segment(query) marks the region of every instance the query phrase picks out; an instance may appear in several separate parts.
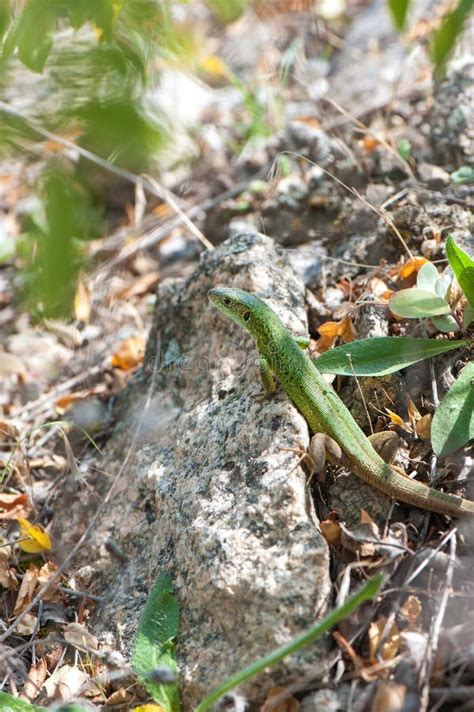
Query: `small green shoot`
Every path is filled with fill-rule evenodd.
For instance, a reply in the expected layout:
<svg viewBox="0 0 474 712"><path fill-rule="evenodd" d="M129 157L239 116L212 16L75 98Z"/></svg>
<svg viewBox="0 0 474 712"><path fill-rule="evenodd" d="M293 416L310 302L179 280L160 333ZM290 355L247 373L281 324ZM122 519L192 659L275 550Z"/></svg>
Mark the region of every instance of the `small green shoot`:
<svg viewBox="0 0 474 712"><path fill-rule="evenodd" d="M404 138L398 142L397 146L397 150L400 157L406 161L410 160L411 154L411 147L412 149L411 143L408 139Z"/></svg>
<svg viewBox="0 0 474 712"><path fill-rule="evenodd" d="M172 676L176 676L177 668L174 641L178 633L179 623L179 611L177 601L172 589L171 578L166 574L161 574L158 578L150 592L143 611L133 645L131 663L134 670L153 700L167 712L179 712L180 706L178 683L174 682L167 684L153 680L153 673L159 668L164 668L170 671Z"/></svg>
<svg viewBox="0 0 474 712"><path fill-rule="evenodd" d="M462 185L462 184L474 182L474 167L465 165L454 171L450 174L450 178L452 182L456 185Z"/></svg>
<svg viewBox="0 0 474 712"><path fill-rule="evenodd" d="M379 590L383 580L383 574L378 574L366 582L362 587L349 597L343 605L332 611L322 620L313 625L305 632L289 643L276 649L276 650L244 668L228 679L203 699L194 712L205 712L220 698L226 693L261 673L267 668L274 666L286 657L300 650L321 636L348 616L364 602L373 598Z"/></svg>
<svg viewBox="0 0 474 712"><path fill-rule="evenodd" d="M403 337L378 337L367 339L362 339L337 347L326 352L312 361L321 373L327 373L351 376L380 376L390 374L420 361L466 345L470 342L465 340L441 341L430 339Z"/></svg>
<svg viewBox="0 0 474 712"><path fill-rule="evenodd" d="M458 378L442 400L433 417L431 433L433 451L436 455L443 456L451 453L458 449L474 438L474 363L469 363L461 371Z"/></svg>

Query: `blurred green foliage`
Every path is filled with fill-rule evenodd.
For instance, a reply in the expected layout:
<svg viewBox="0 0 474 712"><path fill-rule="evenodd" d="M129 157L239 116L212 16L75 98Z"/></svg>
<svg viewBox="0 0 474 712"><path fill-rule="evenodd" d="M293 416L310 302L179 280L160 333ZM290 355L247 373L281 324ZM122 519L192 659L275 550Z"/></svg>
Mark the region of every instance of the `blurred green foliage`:
<svg viewBox="0 0 474 712"><path fill-rule="evenodd" d="M445 16L440 27L432 36L430 46L430 54L435 67L436 74L439 76L443 74L449 57L454 49L457 39L461 34L470 14L473 10L474 6L473 0L459 0L455 8ZM471 38L471 48L472 46L472 36Z"/></svg>
<svg viewBox="0 0 474 712"><path fill-rule="evenodd" d="M434 66L434 70L437 77L442 77L445 71L447 62L463 30L469 16L472 12L474 7L473 0L458 0L452 11L445 14L439 28L434 31L430 39L429 53ZM406 29L411 0L387 0L387 5L395 27L401 32Z"/></svg>
<svg viewBox="0 0 474 712"><path fill-rule="evenodd" d="M40 199L35 210L31 212L25 224L26 232L26 244L30 247L25 256L25 282L27 303L32 313L39 316L60 317L70 314L75 292L76 273L81 266L81 241L98 236L101 224L100 212L94 206L90 196L84 186L74 179L59 161L51 162L42 178L39 194Z"/></svg>
<svg viewBox="0 0 474 712"><path fill-rule="evenodd" d="M225 23L231 22L237 19L244 11L250 0L207 0L207 4L212 8L219 19Z"/></svg>
<svg viewBox="0 0 474 712"><path fill-rule="evenodd" d="M395 26L398 31L404 31L406 26L408 9L409 8L410 0L387 0L389 10L393 20Z"/></svg>
<svg viewBox="0 0 474 712"><path fill-rule="evenodd" d="M2 153L12 149L22 151L29 142L45 141L28 122L32 119L39 120L44 127L55 132L74 136L75 143L114 164L137 173L148 171L157 152L167 143L170 133L166 119L148 106L146 93L154 62L160 52L179 52L179 39L173 28L168 3L157 0L27 0L20 11L15 11L19 3L0 0L0 87L12 97L21 96L24 84L32 96L26 98L25 118L5 111L1 112L0 140ZM99 205L105 196L97 193L97 173L102 169L86 167L84 161L58 160L53 151L53 158L45 158L43 175L37 185L38 204L23 223L24 239L18 242L26 259L26 272L22 275L28 302L38 314L49 316L69 316L74 293L76 273L81 264L83 240L97 237L104 226ZM29 71L40 75L36 86L24 80ZM112 181L105 172L101 185Z"/></svg>

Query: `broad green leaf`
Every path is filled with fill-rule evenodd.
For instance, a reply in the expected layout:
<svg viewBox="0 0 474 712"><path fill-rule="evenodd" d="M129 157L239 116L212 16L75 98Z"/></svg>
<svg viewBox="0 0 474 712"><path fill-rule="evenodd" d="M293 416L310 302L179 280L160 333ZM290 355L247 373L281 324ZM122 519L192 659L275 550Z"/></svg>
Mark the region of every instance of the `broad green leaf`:
<svg viewBox="0 0 474 712"><path fill-rule="evenodd" d="M471 307L470 304L466 304L463 315L463 319L462 323L464 329L467 329L474 320L474 307Z"/></svg>
<svg viewBox="0 0 474 712"><path fill-rule="evenodd" d="M196 708L195 712L205 712L226 693L241 684L255 677L269 668L279 663L286 657L302 649L332 628L338 623L346 618L364 602L374 597L377 593L383 581L383 574L378 574L370 579L357 591L349 597L344 604L332 611L302 634L287 644L282 646L254 663L244 668L225 681L202 700Z"/></svg>
<svg viewBox="0 0 474 712"><path fill-rule="evenodd" d="M445 248L449 263L454 273L458 283L468 301L470 306L474 308L474 260L463 250L457 244L451 236L448 236Z"/></svg>
<svg viewBox="0 0 474 712"><path fill-rule="evenodd" d="M443 333L447 333L454 332L459 330L459 326L458 324L452 315L448 314L449 315L445 315L430 317L433 323L437 330Z"/></svg>
<svg viewBox="0 0 474 712"><path fill-rule="evenodd" d="M169 576L161 573L150 592L143 611L133 645L131 663L134 670L154 701L163 707L166 712L178 712L180 707L178 683L165 684L154 681L152 677L153 671L160 667L168 668L173 674L177 674L177 665L174 647L174 640L178 633L179 621L179 611L177 602L172 590L171 580Z"/></svg>
<svg viewBox="0 0 474 712"><path fill-rule="evenodd" d="M441 402L434 415L432 423L431 434L433 451L439 456L450 454L464 445L470 440L474 438L474 363L468 363L460 373L458 378Z"/></svg>
<svg viewBox="0 0 474 712"><path fill-rule="evenodd" d="M45 708L34 705L13 696L7 693L0 692L0 708L1 712L37 712L42 710L44 712Z"/></svg>
<svg viewBox="0 0 474 712"><path fill-rule="evenodd" d="M439 277L438 271L432 263L428 262L423 265L419 271L417 276L416 287L419 289L434 292L437 281Z"/></svg>
<svg viewBox="0 0 474 712"><path fill-rule="evenodd" d="M411 318L421 318L450 313L450 307L443 299L429 291L413 288L398 291L389 301L388 305L392 313L400 317Z"/></svg>
<svg viewBox="0 0 474 712"><path fill-rule="evenodd" d="M417 362L466 345L470 342L462 340L452 341L440 341L432 339L401 337L378 337L374 338L358 340L323 353L319 358L312 360L320 372L342 375L377 376L390 374Z"/></svg>
<svg viewBox="0 0 474 712"><path fill-rule="evenodd" d="M58 3L46 3L42 0L29 0L13 25L5 40L4 56L8 57L17 46L18 56L25 66L35 72L41 73L46 63L52 47L52 34L57 17L60 11Z"/></svg>
<svg viewBox="0 0 474 712"><path fill-rule="evenodd" d="M407 14L410 4L410 0L388 0L388 7L395 27L398 31L402 31L405 29L407 18Z"/></svg>
<svg viewBox="0 0 474 712"><path fill-rule="evenodd" d="M463 29L464 24L467 20L473 6L472 0L459 0L454 10L445 16L440 27L432 36L430 46L430 52L432 60L435 66L435 72L439 75L443 73L447 61L455 45L456 41Z"/></svg>

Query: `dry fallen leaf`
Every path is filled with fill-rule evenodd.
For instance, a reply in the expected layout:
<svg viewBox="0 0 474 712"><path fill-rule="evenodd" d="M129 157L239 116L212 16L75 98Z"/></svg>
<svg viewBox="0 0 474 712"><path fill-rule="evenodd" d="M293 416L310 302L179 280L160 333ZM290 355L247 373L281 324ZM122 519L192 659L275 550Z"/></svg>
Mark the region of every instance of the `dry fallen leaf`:
<svg viewBox="0 0 474 712"><path fill-rule="evenodd" d="M79 280L74 299L74 314L76 319L85 323L89 323L91 311L91 295L90 290L87 284L81 280Z"/></svg>
<svg viewBox="0 0 474 712"><path fill-rule="evenodd" d="M18 429L12 422L5 420L0 420L0 445L2 447L15 445L18 441L20 436Z"/></svg>
<svg viewBox="0 0 474 712"><path fill-rule="evenodd" d="M354 340L357 336L357 332L354 326L350 317L346 315L339 323L339 335L343 343L348 343Z"/></svg>
<svg viewBox="0 0 474 712"><path fill-rule="evenodd" d="M107 707L111 707L117 705L124 705L129 703L133 699L131 694L123 688L119 688L119 689L112 692L106 700Z"/></svg>
<svg viewBox="0 0 474 712"><path fill-rule="evenodd" d="M144 337L140 336L135 336L122 341L112 357L112 366L122 370L128 370L140 364L143 359L146 341Z"/></svg>
<svg viewBox="0 0 474 712"><path fill-rule="evenodd" d="M379 682L373 699L370 712L400 712L404 706L405 699L407 690L405 685L383 680Z"/></svg>
<svg viewBox="0 0 474 712"><path fill-rule="evenodd" d="M26 636L30 636L37 632L38 628L38 621L37 616L31 613L27 613L16 627L16 630L19 635Z"/></svg>
<svg viewBox="0 0 474 712"><path fill-rule="evenodd" d="M26 517L31 509L31 505L29 501L27 493L2 493L0 496L0 520L12 520L24 517Z"/></svg>
<svg viewBox="0 0 474 712"><path fill-rule="evenodd" d="M44 684L49 699L55 700L68 701L77 694L89 679L89 675L81 670L76 666L65 665L55 671L51 676Z"/></svg>
<svg viewBox="0 0 474 712"><path fill-rule="evenodd" d="M98 649L98 643L97 638L90 633L81 623L73 622L66 625L63 630L65 640L71 645L77 649L86 652L94 651Z"/></svg>
<svg viewBox="0 0 474 712"><path fill-rule="evenodd" d="M407 620L410 625L413 625L420 615L422 610L422 606L419 598L414 595L408 596L401 609L401 612Z"/></svg>
<svg viewBox="0 0 474 712"><path fill-rule="evenodd" d="M340 545L341 541L341 528L339 523L332 520L329 518L320 522L320 526L321 532L328 543L336 546Z"/></svg>
<svg viewBox="0 0 474 712"><path fill-rule="evenodd" d="M18 594L14 609L14 614L17 615L28 606L32 599L37 582L39 572L37 567L31 564L29 568L24 574Z"/></svg>
<svg viewBox="0 0 474 712"><path fill-rule="evenodd" d="M15 569L8 565L8 555L5 549L0 549L0 585L5 589L10 590L14 590L19 587L19 583L17 578Z"/></svg>
<svg viewBox="0 0 474 712"><path fill-rule="evenodd" d="M333 347L338 337L345 343L352 341L356 338L357 334L350 317L346 315L340 322L333 321L329 321L322 324L317 330L320 335L320 337L317 342L317 350L320 354Z"/></svg>
<svg viewBox="0 0 474 712"><path fill-rule="evenodd" d="M40 569L38 573L38 583L42 586L48 582L56 573L59 567L53 562L46 562ZM44 593L41 598L45 601L49 601L53 600L57 598L57 594L58 588L59 583L52 583Z"/></svg>
<svg viewBox="0 0 474 712"><path fill-rule="evenodd" d="M429 413L421 417L416 424L415 430L420 439L427 441L430 441L431 437L431 427L433 415Z"/></svg>
<svg viewBox="0 0 474 712"><path fill-rule="evenodd" d="M378 277L374 277L368 281L367 288L374 297L381 298L387 298L383 295L385 295L389 292L391 293L392 290L389 290L385 282Z"/></svg>
<svg viewBox="0 0 474 712"><path fill-rule="evenodd" d="M370 653L371 658L375 659L378 652L387 621L386 616L381 616L375 621L370 624L368 633ZM400 634L397 626L393 623L390 627L381 651L381 656L383 660L392 660L397 654L400 647Z"/></svg>
<svg viewBox="0 0 474 712"><path fill-rule="evenodd" d="M33 702L37 698L46 679L47 673L47 664L45 658L41 658L34 664L30 668L27 679L24 685L23 690L19 697L24 700L28 700L29 702Z"/></svg>
<svg viewBox="0 0 474 712"><path fill-rule="evenodd" d="M360 512L360 520L361 524L368 524L372 526L374 531L378 536L379 532L379 528L378 526L371 516L365 510L361 509Z"/></svg>
<svg viewBox="0 0 474 712"><path fill-rule="evenodd" d="M365 152L370 153L374 151L374 150L380 143L378 139L371 135L367 134L358 142Z"/></svg>
<svg viewBox="0 0 474 712"><path fill-rule="evenodd" d="M422 266L428 262L427 258L421 257L414 257L407 260L407 262L400 266L395 269L392 275L399 278L402 280L407 280L415 277Z"/></svg>
<svg viewBox="0 0 474 712"><path fill-rule="evenodd" d="M18 522L20 527L21 536L27 538L18 542L18 546L24 551L28 553L38 553L43 551L52 549L52 544L51 539L49 536L40 525L34 525L23 518L18 518Z"/></svg>
<svg viewBox="0 0 474 712"><path fill-rule="evenodd" d="M260 709L260 712L296 712L299 703L285 687L273 687L268 692L265 701Z"/></svg>
<svg viewBox="0 0 474 712"><path fill-rule="evenodd" d="M160 273L156 271L152 271L140 276L132 282L127 284L119 289L112 295L114 299L128 300L135 296L139 296L151 291L155 288L159 280Z"/></svg>
<svg viewBox="0 0 474 712"><path fill-rule="evenodd" d="M387 408L385 408L385 411L388 415L390 419L392 426L399 427L407 432L411 433L412 429L410 424L405 422L398 414Z"/></svg>

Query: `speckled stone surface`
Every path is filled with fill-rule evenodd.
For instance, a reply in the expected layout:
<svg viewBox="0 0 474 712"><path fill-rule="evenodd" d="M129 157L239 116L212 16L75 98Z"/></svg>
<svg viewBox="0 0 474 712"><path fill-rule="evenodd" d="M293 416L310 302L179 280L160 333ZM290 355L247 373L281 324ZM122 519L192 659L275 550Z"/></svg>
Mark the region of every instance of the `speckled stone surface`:
<svg viewBox="0 0 474 712"><path fill-rule="evenodd" d="M270 238L258 234L238 235L203 257L195 273L185 282L165 282L160 286L154 322L147 347L144 373L130 389L119 408L120 422L108 450L119 466L125 443L133 442L135 449L115 493L112 512L103 518L110 531L101 533L104 539L112 531L128 557L126 565L104 560L110 598L100 614L105 630L118 630L122 648L127 651L150 585L161 571L171 573L182 613L178 649L184 709L192 709L202 696L231 674L302 632L324 613L330 589L328 548L317 527L317 521L297 454L284 448L305 448L308 443L308 426L283 392L263 400L253 340L208 304L207 291L217 285L230 285L250 290L268 300L295 335L306 334L304 288ZM325 647L322 641L243 687L241 692L255 705L274 683L295 682L324 668Z"/></svg>

